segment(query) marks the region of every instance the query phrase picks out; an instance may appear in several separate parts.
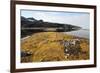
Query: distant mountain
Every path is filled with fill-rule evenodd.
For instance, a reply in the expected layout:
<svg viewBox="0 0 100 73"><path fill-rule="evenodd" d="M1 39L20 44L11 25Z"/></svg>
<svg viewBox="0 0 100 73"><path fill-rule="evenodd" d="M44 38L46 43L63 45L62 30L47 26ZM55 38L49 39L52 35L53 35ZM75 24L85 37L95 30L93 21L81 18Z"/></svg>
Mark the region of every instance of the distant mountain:
<svg viewBox="0 0 100 73"><path fill-rule="evenodd" d="M33 24L38 23L36 22L38 21L33 18L26 18L22 16L21 17L21 27L31 27Z"/></svg>
<svg viewBox="0 0 100 73"><path fill-rule="evenodd" d="M49 27L47 28L52 27L52 28L57 27L62 27L64 25L59 24L58 26L58 23L55 23L45 22L42 20L37 20L33 18L29 18L21 17L21 26L24 27L35 27L33 28L38 27Z"/></svg>
<svg viewBox="0 0 100 73"><path fill-rule="evenodd" d="M21 17L21 37L23 37L27 35L29 35L33 33L40 32L46 32L44 31L49 32L49 31L58 32L66 32L70 31L79 30L81 27L68 24L55 23L51 22L45 22L42 20L36 20L36 19L32 17L33 18L26 18L22 16Z"/></svg>
<svg viewBox="0 0 100 73"><path fill-rule="evenodd" d="M37 20L34 18L26 18L22 16L21 17L21 27L25 27L25 28L29 27L33 27L34 28L38 27L51 28L59 28L59 27L68 29L72 28L71 29L75 28L73 29L77 28L76 29L80 28L80 27L68 24L55 23L49 22L45 22L42 20Z"/></svg>

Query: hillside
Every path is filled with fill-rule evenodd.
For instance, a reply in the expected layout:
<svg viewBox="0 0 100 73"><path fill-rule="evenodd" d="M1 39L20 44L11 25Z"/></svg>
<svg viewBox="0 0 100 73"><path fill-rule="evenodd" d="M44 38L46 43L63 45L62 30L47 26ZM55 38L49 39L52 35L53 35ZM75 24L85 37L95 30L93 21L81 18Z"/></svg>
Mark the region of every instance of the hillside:
<svg viewBox="0 0 100 73"><path fill-rule="evenodd" d="M33 18L26 18L22 16L21 17L21 36L22 38L28 36L26 35L31 35L32 33L43 32L52 32L50 31L55 32L66 32L73 31L81 29L81 27L72 25L70 24L54 23L52 22L46 22L42 20L36 20L36 19L32 17Z"/></svg>

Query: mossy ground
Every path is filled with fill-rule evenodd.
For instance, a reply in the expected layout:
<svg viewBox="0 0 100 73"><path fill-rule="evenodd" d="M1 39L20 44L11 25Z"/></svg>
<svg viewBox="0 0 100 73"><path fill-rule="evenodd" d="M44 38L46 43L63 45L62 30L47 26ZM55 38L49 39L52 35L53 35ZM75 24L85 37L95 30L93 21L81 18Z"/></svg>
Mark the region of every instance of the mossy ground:
<svg viewBox="0 0 100 73"><path fill-rule="evenodd" d="M53 61L60 61L75 60L85 60L89 59L89 40L84 38L80 38L75 36L66 34L59 32L39 32L41 33L36 33L32 35L28 38L24 40L21 41L21 51L32 53L32 55L24 57L21 57L21 62L38 62ZM76 55L74 55L72 54L66 57L65 53L64 52L64 46L62 42L61 41L67 40L71 40L74 39L79 39L80 41L80 48L81 52L80 52Z"/></svg>

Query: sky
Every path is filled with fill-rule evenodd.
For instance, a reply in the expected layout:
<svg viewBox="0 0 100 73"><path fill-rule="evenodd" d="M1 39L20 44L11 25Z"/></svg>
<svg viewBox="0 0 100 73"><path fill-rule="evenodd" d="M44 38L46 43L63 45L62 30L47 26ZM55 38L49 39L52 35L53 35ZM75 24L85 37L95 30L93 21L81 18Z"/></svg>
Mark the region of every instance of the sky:
<svg viewBox="0 0 100 73"><path fill-rule="evenodd" d="M79 26L83 28L84 29L89 29L90 21L90 14L89 13L81 12L67 12L55 11L57 12L53 11L49 11L37 10L21 10L21 16L23 16L27 18L32 17L36 19L37 20L42 20L46 22L50 22L59 23L69 24Z"/></svg>

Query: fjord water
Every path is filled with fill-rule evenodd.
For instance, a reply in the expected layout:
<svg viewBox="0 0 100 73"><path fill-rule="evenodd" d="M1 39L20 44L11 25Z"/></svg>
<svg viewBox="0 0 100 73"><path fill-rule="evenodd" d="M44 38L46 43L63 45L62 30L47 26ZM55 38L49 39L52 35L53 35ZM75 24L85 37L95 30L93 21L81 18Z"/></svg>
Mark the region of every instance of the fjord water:
<svg viewBox="0 0 100 73"><path fill-rule="evenodd" d="M85 38L89 39L89 29L82 29L73 31L67 32L64 33L72 35L79 37Z"/></svg>

